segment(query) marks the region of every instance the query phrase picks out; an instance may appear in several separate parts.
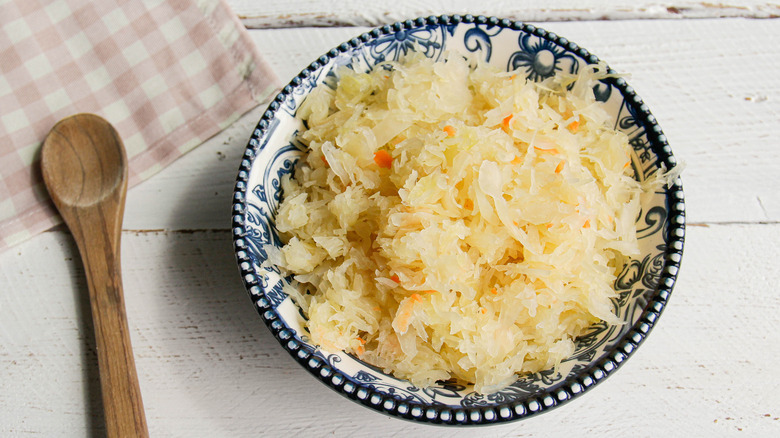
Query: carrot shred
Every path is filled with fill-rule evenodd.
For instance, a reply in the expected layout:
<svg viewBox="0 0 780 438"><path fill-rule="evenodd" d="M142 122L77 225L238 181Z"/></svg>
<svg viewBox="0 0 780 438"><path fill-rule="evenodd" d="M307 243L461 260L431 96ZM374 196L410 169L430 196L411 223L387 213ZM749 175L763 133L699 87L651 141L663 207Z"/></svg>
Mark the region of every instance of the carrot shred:
<svg viewBox="0 0 780 438"><path fill-rule="evenodd" d="M424 293L431 294L437 293L437 291L435 290L427 290L425 291L424 292Z"/></svg>
<svg viewBox="0 0 780 438"><path fill-rule="evenodd" d="M583 228L590 228L590 221L588 220L587 219L583 225Z"/></svg>
<svg viewBox="0 0 780 438"><path fill-rule="evenodd" d="M480 309L480 310L482 314L486 314L487 313L487 309L483 308Z"/></svg>
<svg viewBox="0 0 780 438"><path fill-rule="evenodd" d="M495 295L497 294L497 290L494 286L492 289L491 287L490 293Z"/></svg>
<svg viewBox="0 0 780 438"><path fill-rule="evenodd" d="M389 278L393 281L398 284L401 282L399 276L396 274L394 274Z"/></svg>
<svg viewBox="0 0 780 438"><path fill-rule="evenodd" d="M365 352L365 348L361 345L356 348L356 353L357 351L358 355L363 355Z"/></svg>
<svg viewBox="0 0 780 438"><path fill-rule="evenodd" d="M508 133L510 128L510 122L513 117L513 114L511 114L507 116L502 120L502 130L503 130Z"/></svg>
<svg viewBox="0 0 780 438"><path fill-rule="evenodd" d="M554 154L558 154L559 152L558 150L554 148L546 149L535 146L534 145L534 149L540 152L545 152Z"/></svg>
<svg viewBox="0 0 780 438"><path fill-rule="evenodd" d="M579 120L574 120L576 121L572 121L568 126L569 131L574 132L576 132L578 129L580 124Z"/></svg>
<svg viewBox="0 0 780 438"><path fill-rule="evenodd" d="M623 167L624 169L628 167L630 165L630 161L627 161L624 165Z"/></svg>
<svg viewBox="0 0 780 438"><path fill-rule="evenodd" d="M456 129L452 126L450 125L448 125L444 127L443 130L447 135L449 137L454 137L456 133Z"/></svg>
<svg viewBox="0 0 780 438"><path fill-rule="evenodd" d="M510 77L510 80L515 80L517 76L518 75L514 74Z"/></svg>
<svg viewBox="0 0 780 438"><path fill-rule="evenodd" d="M553 227L553 224L552 223L548 223L545 225L547 229L549 229Z"/></svg>
<svg viewBox="0 0 780 438"><path fill-rule="evenodd" d="M374 160L376 164L380 167L390 169L392 166L393 158L387 151L383 150L379 150L374 153Z"/></svg>
<svg viewBox="0 0 780 438"><path fill-rule="evenodd" d="M329 168L329 164L325 156L323 155L320 156L321 161L326 165L324 166L328 166Z"/></svg>
<svg viewBox="0 0 780 438"><path fill-rule="evenodd" d="M520 164L523 162L523 158L519 156L516 156L511 162L511 164L516 165Z"/></svg>
<svg viewBox="0 0 780 438"><path fill-rule="evenodd" d="M557 166L556 165L555 172L556 174L560 173L563 170L564 166L564 160L561 160Z"/></svg>
<svg viewBox="0 0 780 438"><path fill-rule="evenodd" d="M367 344L366 343L366 341L359 336L356 339L363 345Z"/></svg>
<svg viewBox="0 0 780 438"><path fill-rule="evenodd" d="M396 327L396 323L401 328L400 330L402 333L406 331L409 325L416 302L421 302L423 301L419 294L415 293L410 296L408 300L402 303L402 304L398 309L398 313L393 323L393 326Z"/></svg>
<svg viewBox="0 0 780 438"><path fill-rule="evenodd" d="M464 202L464 208L468 210L473 210L474 206L473 201L470 199L466 199Z"/></svg>

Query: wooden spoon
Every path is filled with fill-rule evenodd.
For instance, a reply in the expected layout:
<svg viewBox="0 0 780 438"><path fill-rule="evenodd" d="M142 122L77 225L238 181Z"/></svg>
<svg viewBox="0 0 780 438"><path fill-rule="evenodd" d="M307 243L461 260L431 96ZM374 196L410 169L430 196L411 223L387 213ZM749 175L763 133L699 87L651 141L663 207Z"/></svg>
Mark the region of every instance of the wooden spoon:
<svg viewBox="0 0 780 438"><path fill-rule="evenodd" d="M97 349L102 395L108 437L148 437L147 426L134 361L125 311L120 266L120 240L128 173L126 154L123 144L114 128L104 119L92 114L78 114L62 120L55 125L43 143L41 165L44 182L58 210L71 231L79 249L87 278Z"/></svg>

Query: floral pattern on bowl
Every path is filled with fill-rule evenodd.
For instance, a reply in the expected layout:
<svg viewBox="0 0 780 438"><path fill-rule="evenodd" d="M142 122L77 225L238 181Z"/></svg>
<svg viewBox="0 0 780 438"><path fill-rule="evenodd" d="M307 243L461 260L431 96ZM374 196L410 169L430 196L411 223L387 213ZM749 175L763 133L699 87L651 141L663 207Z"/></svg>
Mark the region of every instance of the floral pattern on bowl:
<svg viewBox="0 0 780 438"><path fill-rule="evenodd" d="M617 327L600 322L577 340L576 352L557 369L519 377L514 384L494 394L479 394L467 385L446 382L420 389L342 351L326 351L308 342L303 313L282 290L287 279L275 268L260 268L266 257L265 244L282 245L273 222L282 197L279 184L283 176L291 173L306 147L296 140L297 133L305 129L304 121L296 117L296 110L314 86L336 87L335 67L348 65L357 70L367 70L388 59L398 60L413 49L438 60L445 50L452 50L522 74L530 80L539 81L559 72L576 73L582 66L598 62L598 58L568 40L531 25L501 19L467 15L420 18L378 28L342 44L317 59L290 82L272 102L255 129L241 163L233 198L233 234L235 251L243 280L255 307L278 341L301 365L327 385L347 397L376 410L410 420L454 425L489 424L520 419L554 408L583 393L616 370L645 339L665 307L675 283L682 255L685 227L684 198L680 179L645 200L637 225L642 257L629 261L614 284L619 296L613 302L616 314L626 323ZM645 104L623 78L605 79L594 88L596 99L614 115L614 127L628 134L633 151L631 164L640 182L664 166L670 169L677 164L663 133Z"/></svg>

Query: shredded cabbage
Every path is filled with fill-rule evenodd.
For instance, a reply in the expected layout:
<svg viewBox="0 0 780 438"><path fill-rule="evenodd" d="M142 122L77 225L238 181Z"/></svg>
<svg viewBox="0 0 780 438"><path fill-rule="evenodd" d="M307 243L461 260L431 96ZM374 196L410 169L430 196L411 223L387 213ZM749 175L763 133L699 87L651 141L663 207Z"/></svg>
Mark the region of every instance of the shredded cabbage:
<svg viewBox="0 0 780 438"><path fill-rule="evenodd" d="M404 63L388 62L367 73L341 69L337 88L317 87L298 110L309 126L298 138L310 147L292 178L283 178L284 197L276 221L286 243L273 258L302 285L286 289L308 317L307 328L313 343L330 350L344 350L420 387L450 379L472 383L477 392L490 393L514 382L517 375L553 368L574 352L574 340L596 321L620 324L613 311L614 281L626 257L639 254L635 224L643 188L633 177L627 136L611 127L610 115L595 101L591 87L607 74L603 66L584 66L575 78L559 75L537 84L484 64L471 65L457 54L439 62L413 54Z"/></svg>

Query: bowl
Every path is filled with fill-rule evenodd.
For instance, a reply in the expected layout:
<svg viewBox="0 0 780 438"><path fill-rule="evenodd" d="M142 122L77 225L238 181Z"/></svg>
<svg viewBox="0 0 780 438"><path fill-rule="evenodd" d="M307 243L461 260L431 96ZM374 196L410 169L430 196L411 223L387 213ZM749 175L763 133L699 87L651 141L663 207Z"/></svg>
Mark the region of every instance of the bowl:
<svg viewBox="0 0 780 438"><path fill-rule="evenodd" d="M388 59L397 60L412 49L436 59L447 49L483 60L537 81L559 72L574 73L587 64L599 63L598 58L569 40L531 25L498 18L453 15L420 18L377 28L352 39L321 56L290 81L274 99L255 128L241 162L234 193L232 216L234 249L243 281L256 310L283 348L288 351L297 362L327 386L354 401L382 413L410 420L448 425L494 424L526 418L553 409L581 395L613 373L627 360L649 334L667 304L678 273L684 242L684 198L680 178L644 199L637 225L641 256L630 260L615 282L617 296L613 301L616 313L624 324L595 323L589 332L577 339L575 353L558 368L518 377L514 384L494 394L480 394L467 385L444 383L420 389L342 351L326 351L308 342L302 312L282 290L287 279L274 267L260 267L266 257L264 245L282 245L273 221L281 200L280 181L284 174L291 174L305 147L295 138L306 126L296 115L297 109L315 87L336 85L335 68L346 65L363 72ZM615 127L628 135L634 153L631 159L637 179L641 181L663 166L672 169L677 163L664 135L650 110L624 79L616 77L600 81L593 89L597 100L614 118Z"/></svg>

